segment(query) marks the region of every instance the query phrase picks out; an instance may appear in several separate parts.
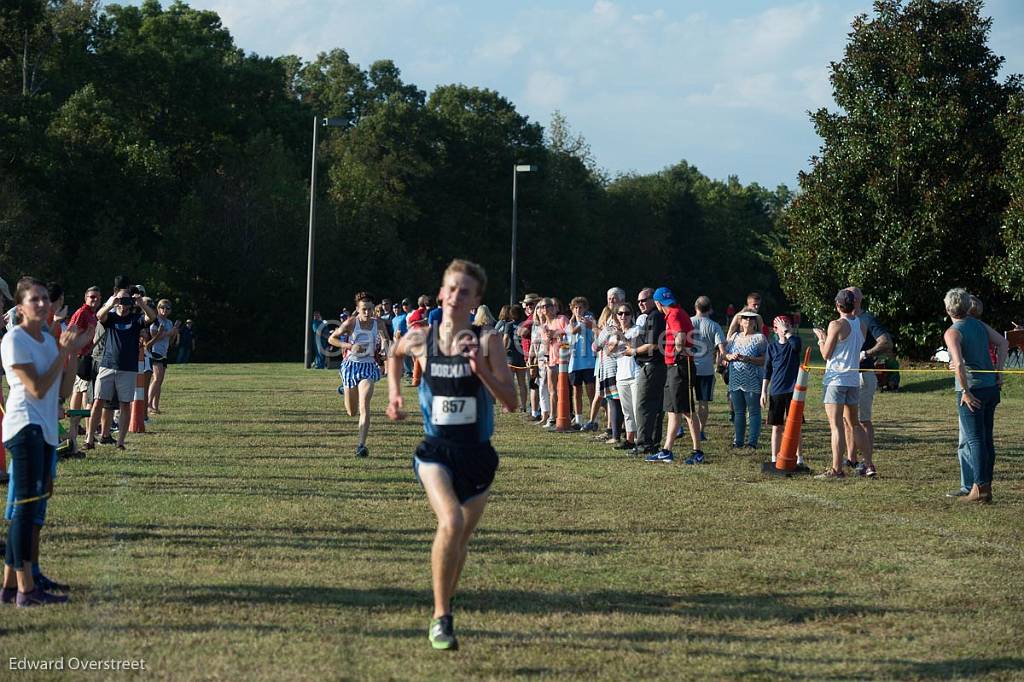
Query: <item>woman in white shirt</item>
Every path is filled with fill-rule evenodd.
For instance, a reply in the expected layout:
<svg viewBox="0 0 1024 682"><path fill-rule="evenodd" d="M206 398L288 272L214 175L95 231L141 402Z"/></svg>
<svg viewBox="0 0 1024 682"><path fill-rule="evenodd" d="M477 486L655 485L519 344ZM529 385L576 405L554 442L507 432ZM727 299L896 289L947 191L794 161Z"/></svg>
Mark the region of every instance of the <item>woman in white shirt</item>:
<svg viewBox="0 0 1024 682"><path fill-rule="evenodd" d="M68 598L47 593L35 585L32 574L31 551L33 524L40 502L48 497L46 465L51 460L58 441L58 396L61 376L67 359L89 341L89 334L80 336L75 328L62 332L59 344L45 327L51 306L45 283L32 278L22 278L18 283L15 299L19 324L5 335L0 346L0 357L10 385L3 421L4 444L11 461L11 485L13 490L13 510L8 531L1 602L17 602L18 607L31 607L65 602Z"/></svg>
<svg viewBox="0 0 1024 682"><path fill-rule="evenodd" d="M824 402L831 432L832 467L815 478L827 480L844 479L843 458L847 451L846 436L847 429L852 430L857 450L864 454L865 470L873 477L875 472L868 445L866 429L859 420L860 362L860 353L866 334L856 315L854 293L844 288L836 296L836 309L840 317L830 322L827 332L817 328L814 329L822 357L827 361L823 378Z"/></svg>

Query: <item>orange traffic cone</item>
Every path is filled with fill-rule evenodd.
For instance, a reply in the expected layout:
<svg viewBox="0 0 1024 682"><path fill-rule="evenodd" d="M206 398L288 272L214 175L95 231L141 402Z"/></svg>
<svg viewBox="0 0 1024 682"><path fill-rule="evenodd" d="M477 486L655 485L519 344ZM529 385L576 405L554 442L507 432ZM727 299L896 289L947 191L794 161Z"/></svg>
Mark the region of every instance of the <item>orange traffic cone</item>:
<svg viewBox="0 0 1024 682"><path fill-rule="evenodd" d="M571 391L568 368L569 367L570 345L562 343L559 352L557 399L556 432L562 432L571 431L570 403L571 399Z"/></svg>
<svg viewBox="0 0 1024 682"><path fill-rule="evenodd" d="M130 423L128 433L145 433L146 400L146 379L144 371L145 367L145 361L144 350L140 344L137 377L134 399L132 403Z"/></svg>
<svg viewBox="0 0 1024 682"><path fill-rule="evenodd" d="M763 472L779 475L789 475L795 473L797 462L796 452L800 444L801 433L809 374L807 369L810 359L810 347L805 352L804 361L799 371L780 446L775 463L765 462Z"/></svg>

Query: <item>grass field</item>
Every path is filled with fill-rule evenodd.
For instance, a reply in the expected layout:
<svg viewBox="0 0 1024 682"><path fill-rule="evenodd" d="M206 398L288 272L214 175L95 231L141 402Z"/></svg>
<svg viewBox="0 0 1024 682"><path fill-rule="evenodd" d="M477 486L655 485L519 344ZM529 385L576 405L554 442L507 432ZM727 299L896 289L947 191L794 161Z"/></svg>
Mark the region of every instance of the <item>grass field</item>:
<svg viewBox="0 0 1024 682"><path fill-rule="evenodd" d="M52 673L8 673L9 658L145 658L148 677L163 679L503 679L547 676L574 679L688 678L819 679L1023 679L1024 670L1024 375L1011 381L998 412L995 505L965 508L943 496L957 484L956 424L949 378L907 374L900 394L879 394L876 404L879 480L767 480L758 473L766 448L755 454L731 454L723 387L718 383L706 467L645 465L578 434L545 434L516 415L499 415L495 445L502 459L490 506L473 544L455 611L461 651L435 654L425 640L431 605L428 559L434 521L410 470L410 455L422 433L418 418L394 425L383 419L385 385L378 386L368 460L354 459L355 421L342 416L336 373L303 371L294 365L193 365L169 370L164 414L151 420L148 434L130 435L127 453L101 446L85 460L63 462L42 551L44 572L74 585L72 605L26 611L0 609L0 648L5 679L52 679ZM804 443L814 469L823 468L828 437L817 381L813 381Z"/></svg>

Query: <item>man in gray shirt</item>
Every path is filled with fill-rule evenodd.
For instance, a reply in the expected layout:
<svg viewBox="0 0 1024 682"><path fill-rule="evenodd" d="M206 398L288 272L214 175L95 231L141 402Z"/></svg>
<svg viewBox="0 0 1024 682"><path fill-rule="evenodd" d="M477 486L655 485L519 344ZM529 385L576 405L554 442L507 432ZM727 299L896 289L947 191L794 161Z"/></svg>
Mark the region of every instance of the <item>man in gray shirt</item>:
<svg viewBox="0 0 1024 682"><path fill-rule="evenodd" d="M693 339L694 361L696 372L695 393L697 404L697 414L701 441L706 440L705 431L709 416L709 404L713 399L713 390L715 382L715 369L725 355L725 337L721 326L711 318L713 310L709 297L702 295L695 300L696 313L691 319L693 326Z"/></svg>

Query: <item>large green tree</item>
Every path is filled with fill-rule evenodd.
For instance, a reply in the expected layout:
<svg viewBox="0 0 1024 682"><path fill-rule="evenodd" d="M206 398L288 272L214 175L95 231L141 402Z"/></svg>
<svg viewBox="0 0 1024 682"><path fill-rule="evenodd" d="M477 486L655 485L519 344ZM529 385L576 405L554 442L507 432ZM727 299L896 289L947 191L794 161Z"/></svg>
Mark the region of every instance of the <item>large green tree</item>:
<svg viewBox="0 0 1024 682"><path fill-rule="evenodd" d="M800 175L801 192L785 215L786 237L775 253L784 291L820 324L829 317L835 292L850 283L864 288L871 309L895 330L903 351L924 352L938 342L943 321L942 294L951 286L966 286L998 309L999 291L984 273L991 260L1005 254L999 227L1008 196L1000 181L1005 140L996 123L1019 84L1014 78L1001 82L998 75L1002 60L986 44L991 22L983 17L981 0L886 0L875 2L873 15L856 17L843 59L830 67L836 111L818 110L811 117L823 142L820 155L812 159L812 171Z"/></svg>

